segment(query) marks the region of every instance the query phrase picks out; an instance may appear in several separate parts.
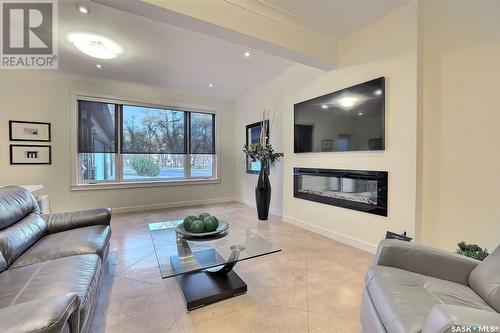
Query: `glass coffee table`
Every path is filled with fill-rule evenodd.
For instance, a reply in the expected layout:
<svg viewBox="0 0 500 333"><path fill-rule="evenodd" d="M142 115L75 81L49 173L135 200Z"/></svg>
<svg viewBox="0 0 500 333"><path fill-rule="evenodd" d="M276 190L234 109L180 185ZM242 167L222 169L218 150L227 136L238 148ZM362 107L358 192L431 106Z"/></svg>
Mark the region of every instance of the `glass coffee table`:
<svg viewBox="0 0 500 333"><path fill-rule="evenodd" d="M176 233L175 228L184 221L176 220L148 224L153 242L162 279L176 277L184 295L188 311L225 299L245 293L247 289L247 285L232 269L238 261L246 260L282 251L268 241L264 239L237 223L225 221L229 224L229 229L224 233L210 238L196 238L186 237Z"/></svg>

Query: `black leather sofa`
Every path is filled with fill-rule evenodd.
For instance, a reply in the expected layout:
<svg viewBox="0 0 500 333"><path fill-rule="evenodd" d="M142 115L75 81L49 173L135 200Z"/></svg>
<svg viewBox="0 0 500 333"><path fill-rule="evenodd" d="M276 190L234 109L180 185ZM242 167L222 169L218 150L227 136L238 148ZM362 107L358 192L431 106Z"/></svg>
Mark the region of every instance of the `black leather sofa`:
<svg viewBox="0 0 500 333"><path fill-rule="evenodd" d="M21 187L9 186L0 189L0 332L19 333L29 332L72 333L89 332L99 290L102 270L106 262L111 232L110 225L111 209L98 209L67 213L41 215L37 202L31 193Z"/></svg>

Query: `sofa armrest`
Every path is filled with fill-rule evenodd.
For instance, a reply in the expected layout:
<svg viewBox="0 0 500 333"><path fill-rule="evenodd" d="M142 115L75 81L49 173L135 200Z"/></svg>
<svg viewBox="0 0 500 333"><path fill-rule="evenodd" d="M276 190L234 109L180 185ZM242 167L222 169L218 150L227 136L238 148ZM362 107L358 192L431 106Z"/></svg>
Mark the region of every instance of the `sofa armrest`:
<svg viewBox="0 0 500 333"><path fill-rule="evenodd" d="M375 258L375 262L377 265L393 267L433 277L467 285L468 278L470 273L480 262L476 260L457 254L418 244L396 240L384 240L379 244Z"/></svg>
<svg viewBox="0 0 500 333"><path fill-rule="evenodd" d="M69 318L79 308L79 301L77 295L73 293L63 295L43 298L27 302L4 308L0 308L0 332L19 333L29 333L33 332L42 333L61 333Z"/></svg>
<svg viewBox="0 0 500 333"><path fill-rule="evenodd" d="M440 333L463 332L497 332L500 327L500 313L461 306L440 304L434 306L427 318L423 328L422 333ZM474 329L468 331L463 329L461 330L457 329L459 326L464 328L478 326L478 329L474 330ZM488 327L488 329L479 330L482 327Z"/></svg>
<svg viewBox="0 0 500 333"><path fill-rule="evenodd" d="M99 209L85 210L73 212L57 213L42 215L42 217L47 223L49 233L55 233L67 230L95 225L110 225L111 215L111 208L101 208Z"/></svg>

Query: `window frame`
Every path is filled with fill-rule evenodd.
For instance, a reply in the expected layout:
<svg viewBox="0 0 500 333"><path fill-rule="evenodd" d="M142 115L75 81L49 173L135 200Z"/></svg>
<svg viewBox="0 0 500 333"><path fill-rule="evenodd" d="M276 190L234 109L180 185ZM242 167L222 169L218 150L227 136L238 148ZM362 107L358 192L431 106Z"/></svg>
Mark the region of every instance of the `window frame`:
<svg viewBox="0 0 500 333"><path fill-rule="evenodd" d="M71 93L72 106L71 119L71 176L71 190L111 189L116 188L150 187L180 185L207 184L220 183L220 142L218 109L209 106L180 104L165 104L133 101L121 98L106 96L97 97L92 94L80 93ZM185 136L186 140L185 148L186 152L185 156L184 171L184 177L166 178L152 178L136 180L127 180L123 179L123 156L128 153L122 153L122 149L121 145L123 125L122 121L123 109L123 105L127 105L141 107L146 107L186 112L185 122L186 126ZM108 153L114 155L115 163L115 180L100 180L85 182L80 181L80 155L78 152L78 100L115 104L117 108L116 114L117 134L116 140L117 150L115 153ZM196 113L214 114L214 131L215 129L214 141L215 151L213 155L212 164L213 175L210 177L191 177L190 131L190 116L191 112Z"/></svg>

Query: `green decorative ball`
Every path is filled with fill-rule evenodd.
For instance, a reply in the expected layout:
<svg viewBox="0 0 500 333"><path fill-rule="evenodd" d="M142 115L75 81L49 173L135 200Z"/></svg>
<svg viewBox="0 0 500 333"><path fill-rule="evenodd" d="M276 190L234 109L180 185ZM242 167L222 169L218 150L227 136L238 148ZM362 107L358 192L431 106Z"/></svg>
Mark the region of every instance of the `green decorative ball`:
<svg viewBox="0 0 500 333"><path fill-rule="evenodd" d="M206 232L210 232L215 231L218 227L219 223L218 219L214 216L207 216L203 221L204 227Z"/></svg>
<svg viewBox="0 0 500 333"><path fill-rule="evenodd" d="M184 228L186 231L190 231L191 230L191 226L192 222L198 219L196 216L186 216L188 217L184 218L183 224Z"/></svg>
<svg viewBox="0 0 500 333"><path fill-rule="evenodd" d="M198 219L202 221L205 221L203 220L211 215L208 213L202 213L200 214Z"/></svg>
<svg viewBox="0 0 500 333"><path fill-rule="evenodd" d="M204 228L204 224L203 222L199 220L196 220L191 223L190 229L189 231L193 233L202 233L206 230Z"/></svg>

